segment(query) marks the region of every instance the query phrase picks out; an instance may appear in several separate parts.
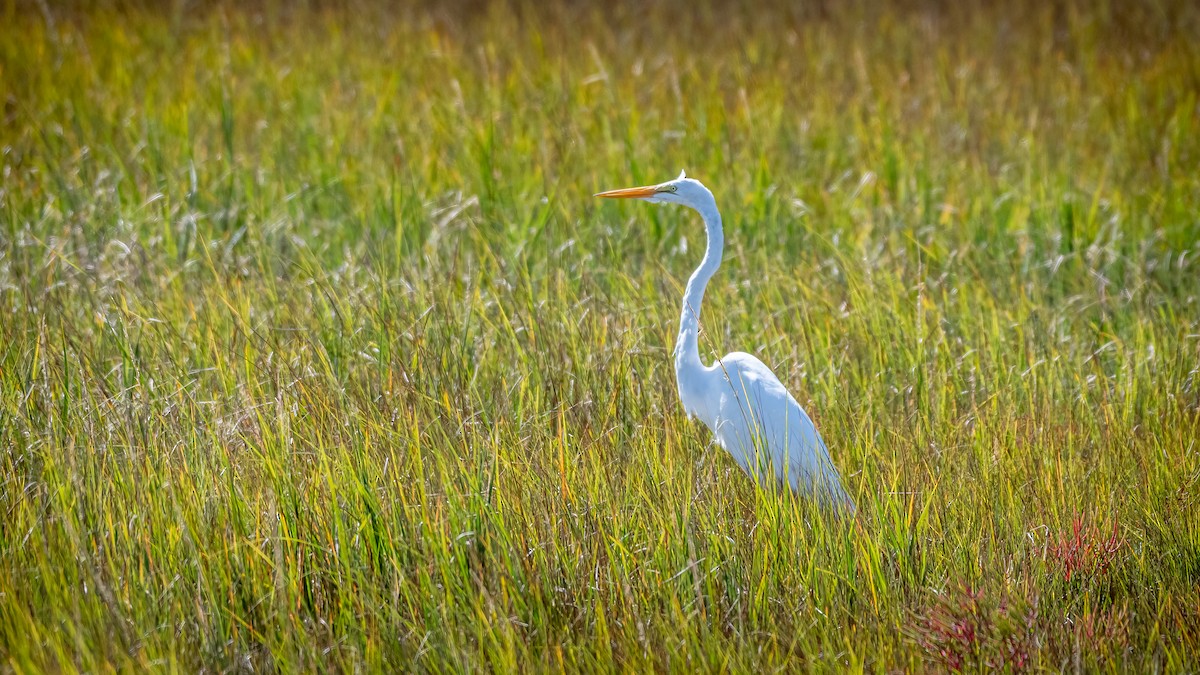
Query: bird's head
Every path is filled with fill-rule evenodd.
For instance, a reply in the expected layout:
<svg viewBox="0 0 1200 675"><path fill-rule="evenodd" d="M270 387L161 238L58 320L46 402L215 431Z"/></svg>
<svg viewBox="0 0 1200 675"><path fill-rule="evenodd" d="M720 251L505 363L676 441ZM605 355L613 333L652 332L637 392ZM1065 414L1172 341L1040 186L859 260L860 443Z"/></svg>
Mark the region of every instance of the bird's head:
<svg viewBox="0 0 1200 675"><path fill-rule="evenodd" d="M698 181L687 177L683 171L677 179L655 185L613 190L597 193L595 197L612 198L634 198L656 203L672 203L681 204L697 210L704 210L710 207L715 207L715 201L711 191Z"/></svg>

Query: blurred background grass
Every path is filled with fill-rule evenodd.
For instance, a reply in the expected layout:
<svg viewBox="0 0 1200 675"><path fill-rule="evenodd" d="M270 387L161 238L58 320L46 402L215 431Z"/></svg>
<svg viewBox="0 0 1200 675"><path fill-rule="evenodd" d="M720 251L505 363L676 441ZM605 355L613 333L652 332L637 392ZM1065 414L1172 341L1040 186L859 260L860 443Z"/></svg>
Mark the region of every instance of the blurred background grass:
<svg viewBox="0 0 1200 675"><path fill-rule="evenodd" d="M546 669L951 668L1111 668L1193 670L1200 631L1198 237L1200 233L1200 10L1192 3L655 3L607 7L576 3L103 3L9 3L0 22L3 171L0 187L0 505L0 653L8 669ZM669 357L683 282L699 258L704 236L694 215L664 207L595 203L592 191L671 179L682 168L712 187L726 216L728 256L709 294L700 349L710 357L744 348L771 365L816 420L861 509L856 522L831 521L802 503L758 492L678 405Z"/></svg>

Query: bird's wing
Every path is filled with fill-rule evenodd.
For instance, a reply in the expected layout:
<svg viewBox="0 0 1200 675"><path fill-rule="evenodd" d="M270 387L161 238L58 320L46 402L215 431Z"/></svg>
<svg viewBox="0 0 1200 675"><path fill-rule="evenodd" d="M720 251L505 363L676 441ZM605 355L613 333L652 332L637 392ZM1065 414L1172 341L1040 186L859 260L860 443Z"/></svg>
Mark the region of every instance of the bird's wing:
<svg viewBox="0 0 1200 675"><path fill-rule="evenodd" d="M733 391L733 399L721 415L731 426L738 427L742 445L747 445L752 437L764 441L780 476L796 487L802 482L820 480L827 483L835 498L848 499L840 485L840 479L827 447L807 413L770 369L759 359L747 353L737 352L728 355L713 365L723 371Z"/></svg>

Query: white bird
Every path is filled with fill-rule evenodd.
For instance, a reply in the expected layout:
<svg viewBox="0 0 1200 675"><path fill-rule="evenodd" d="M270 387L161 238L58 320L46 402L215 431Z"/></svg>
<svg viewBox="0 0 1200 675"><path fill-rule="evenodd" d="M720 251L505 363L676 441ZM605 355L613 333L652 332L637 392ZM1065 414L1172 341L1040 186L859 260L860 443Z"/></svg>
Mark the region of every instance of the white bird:
<svg viewBox="0 0 1200 675"><path fill-rule="evenodd" d="M701 215L708 235L704 259L687 282L674 358L680 400L689 418L698 417L712 431L717 441L752 478L769 477L790 488L793 493L806 493L837 508L853 512L855 505L844 489L826 446L806 412L766 365L749 353L733 352L706 367L701 361L698 349L699 316L706 286L720 265L724 246L722 220L712 193L702 183L681 173L678 179L657 185L611 190L594 196L610 198L636 198L655 203L676 203L692 208Z"/></svg>

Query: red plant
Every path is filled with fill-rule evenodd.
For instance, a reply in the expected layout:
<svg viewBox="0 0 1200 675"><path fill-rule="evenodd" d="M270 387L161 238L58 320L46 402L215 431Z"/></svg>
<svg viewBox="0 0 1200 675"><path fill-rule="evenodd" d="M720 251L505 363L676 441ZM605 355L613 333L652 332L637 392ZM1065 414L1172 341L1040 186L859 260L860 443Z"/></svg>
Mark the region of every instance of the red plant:
<svg viewBox="0 0 1200 675"><path fill-rule="evenodd" d="M1087 521L1081 513L1074 518L1071 533L1061 533L1056 540L1047 544L1047 558L1061 573L1065 581L1069 581L1073 578L1090 578L1106 575L1113 566L1121 549L1125 546L1126 540L1120 535L1118 522L1114 521L1110 535L1095 523Z"/></svg>
<svg viewBox="0 0 1200 675"><path fill-rule="evenodd" d="M941 594L928 612L917 619L914 632L917 641L931 658L951 671L1009 669L1017 672L1031 666L1031 656L1037 649L1034 627L1037 619L1036 603L1015 602L1004 596L997 600L987 597L983 591L961 586L958 592Z"/></svg>

